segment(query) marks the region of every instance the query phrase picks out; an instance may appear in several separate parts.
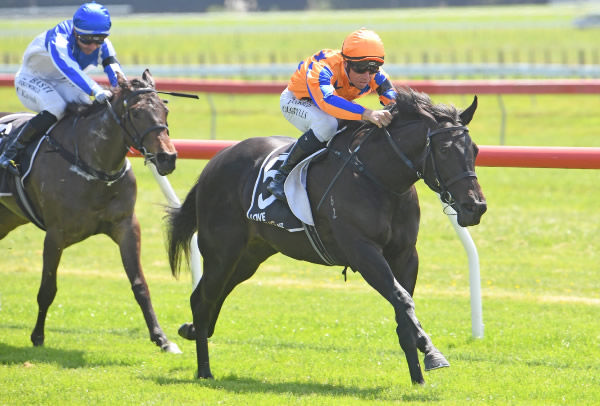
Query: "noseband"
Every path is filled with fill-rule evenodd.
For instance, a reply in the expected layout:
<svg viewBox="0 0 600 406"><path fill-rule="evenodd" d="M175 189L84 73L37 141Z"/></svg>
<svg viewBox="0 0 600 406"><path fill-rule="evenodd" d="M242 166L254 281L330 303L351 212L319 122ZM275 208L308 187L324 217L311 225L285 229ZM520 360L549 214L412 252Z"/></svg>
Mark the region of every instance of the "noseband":
<svg viewBox="0 0 600 406"><path fill-rule="evenodd" d="M143 145L143 142L146 136L151 132L157 130L162 130L166 129L168 132L168 126L164 125L157 125L149 127L140 134L133 122L128 104L129 100L138 95L148 93L158 93L154 88L142 88L134 91L123 99L124 114L119 118L108 100L106 101L109 110L114 120L123 130L133 142L133 147L137 150L141 152L145 159L145 163L149 160L155 160L155 154L149 153ZM135 134L132 134L127 128L127 123L129 123Z"/></svg>
<svg viewBox="0 0 600 406"><path fill-rule="evenodd" d="M413 170L419 179L423 179L430 189L439 194L441 201L449 205L453 205L455 201L448 188L459 180L469 177L477 178L474 171L464 171L456 175L449 179L443 179L440 174L433 151L431 147L433 137L440 134L456 131L463 131L459 136L466 137L468 134L468 128L465 126L451 126L432 130L428 127L426 146L422 156L418 161L423 163L420 171L405 154L401 150L385 126L383 129L387 139L392 149L409 168ZM425 173L429 159L434 172L433 183L428 180Z"/></svg>

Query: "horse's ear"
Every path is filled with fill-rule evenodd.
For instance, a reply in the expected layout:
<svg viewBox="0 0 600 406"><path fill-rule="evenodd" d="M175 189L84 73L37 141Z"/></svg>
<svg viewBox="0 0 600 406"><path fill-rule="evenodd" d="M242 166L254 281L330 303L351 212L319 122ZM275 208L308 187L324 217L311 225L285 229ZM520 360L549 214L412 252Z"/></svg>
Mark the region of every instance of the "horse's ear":
<svg viewBox="0 0 600 406"><path fill-rule="evenodd" d="M145 69L144 73L143 71L142 79L146 82L147 82L150 87L155 88L155 82L149 70L150 69Z"/></svg>
<svg viewBox="0 0 600 406"><path fill-rule="evenodd" d="M125 76L119 71L117 71L116 74L119 87L123 87L127 84L127 80Z"/></svg>
<svg viewBox="0 0 600 406"><path fill-rule="evenodd" d="M471 105L466 109L462 112L460 114L461 121L463 125L468 125L472 119L474 114L477 107L478 101L477 96L474 96L474 99Z"/></svg>

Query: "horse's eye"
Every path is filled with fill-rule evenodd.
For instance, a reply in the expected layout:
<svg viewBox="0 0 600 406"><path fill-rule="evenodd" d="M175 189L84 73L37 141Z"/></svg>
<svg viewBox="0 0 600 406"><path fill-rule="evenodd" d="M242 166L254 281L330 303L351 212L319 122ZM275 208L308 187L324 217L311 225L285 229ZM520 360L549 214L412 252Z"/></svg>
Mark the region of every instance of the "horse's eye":
<svg viewBox="0 0 600 406"><path fill-rule="evenodd" d="M440 146L439 151L442 154L446 154L450 151L451 145L450 143L447 143Z"/></svg>

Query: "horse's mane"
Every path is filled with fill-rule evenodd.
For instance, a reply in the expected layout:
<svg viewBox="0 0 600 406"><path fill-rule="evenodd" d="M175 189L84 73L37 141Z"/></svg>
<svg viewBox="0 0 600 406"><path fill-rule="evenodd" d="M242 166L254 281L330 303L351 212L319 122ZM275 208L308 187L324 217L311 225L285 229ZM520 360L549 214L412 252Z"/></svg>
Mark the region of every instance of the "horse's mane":
<svg viewBox="0 0 600 406"><path fill-rule="evenodd" d="M416 115L437 122L442 122L447 121L456 124L459 119L459 111L453 106L442 104L434 104L429 96L425 93L416 91L408 87L397 88L396 108L401 115Z"/></svg>
<svg viewBox="0 0 600 406"><path fill-rule="evenodd" d="M68 103L66 111L70 114L77 116L84 117L88 117L97 113L104 109L104 105L97 103L93 103L88 105L84 104L74 103Z"/></svg>
<svg viewBox="0 0 600 406"><path fill-rule="evenodd" d="M69 103L67 107L67 111L80 116L87 117L104 110L105 104L93 103L88 105L73 103ZM124 91L131 91L142 88L147 88L149 84L139 79L135 78L131 80L121 84L117 87L111 89L113 96L112 100L118 99Z"/></svg>

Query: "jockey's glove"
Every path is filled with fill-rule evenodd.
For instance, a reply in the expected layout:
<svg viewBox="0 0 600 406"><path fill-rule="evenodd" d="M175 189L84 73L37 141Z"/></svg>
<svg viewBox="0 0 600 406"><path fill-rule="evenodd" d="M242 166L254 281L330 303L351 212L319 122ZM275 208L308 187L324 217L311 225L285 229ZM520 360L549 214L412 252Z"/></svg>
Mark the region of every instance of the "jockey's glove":
<svg viewBox="0 0 600 406"><path fill-rule="evenodd" d="M94 92L94 96L96 101L100 103L104 103L105 102L112 97L112 92L106 89L99 88L98 90Z"/></svg>

